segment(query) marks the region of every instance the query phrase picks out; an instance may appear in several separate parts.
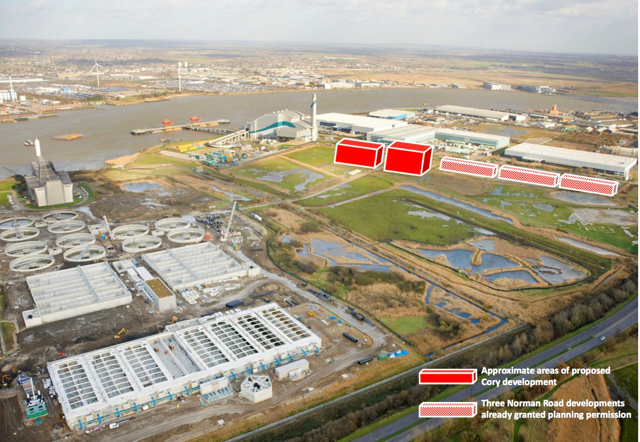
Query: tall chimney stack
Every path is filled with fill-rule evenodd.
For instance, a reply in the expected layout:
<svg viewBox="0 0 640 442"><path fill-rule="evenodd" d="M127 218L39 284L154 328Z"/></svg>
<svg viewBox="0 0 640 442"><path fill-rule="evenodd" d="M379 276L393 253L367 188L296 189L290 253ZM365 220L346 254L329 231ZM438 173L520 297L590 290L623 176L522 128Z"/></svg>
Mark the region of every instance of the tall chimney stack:
<svg viewBox="0 0 640 442"><path fill-rule="evenodd" d="M317 126L316 117L317 97L316 94L313 94L312 102L311 107L311 114L312 136L312 141L317 141L318 134L318 130Z"/></svg>
<svg viewBox="0 0 640 442"><path fill-rule="evenodd" d="M38 139L35 140L35 145L36 155L37 157L41 157L42 156L41 154L40 143Z"/></svg>

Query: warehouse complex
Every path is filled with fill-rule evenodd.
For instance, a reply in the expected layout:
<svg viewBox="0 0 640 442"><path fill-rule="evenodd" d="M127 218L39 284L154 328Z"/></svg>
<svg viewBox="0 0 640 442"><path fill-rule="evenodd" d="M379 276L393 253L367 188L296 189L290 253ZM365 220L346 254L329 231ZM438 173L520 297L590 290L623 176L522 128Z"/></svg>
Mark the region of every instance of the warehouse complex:
<svg viewBox="0 0 640 442"><path fill-rule="evenodd" d="M209 283L233 279L238 277L259 275L260 269L247 263L241 264L223 252L220 248L209 242L208 242L155 252L143 255L144 261L148 263L151 268L156 271L172 290L178 290Z"/></svg>
<svg viewBox="0 0 640 442"><path fill-rule="evenodd" d="M432 141L435 139L448 142L456 142L486 146L493 148L500 148L508 146L510 142L510 137L466 131L438 128L411 124L406 126L375 132L367 133L367 140L375 142L390 143L396 141L419 143Z"/></svg>
<svg viewBox="0 0 640 442"><path fill-rule="evenodd" d="M36 305L35 309L22 311L26 327L31 327L93 312L128 304L132 302L132 295L106 262L102 262L68 269L26 277L26 281Z"/></svg>
<svg viewBox="0 0 640 442"><path fill-rule="evenodd" d="M513 157L519 160L545 163L569 167L590 169L599 172L621 176L626 180L630 171L637 163L637 158L625 157L598 153L534 144L523 143L507 149L503 152L505 157Z"/></svg>
<svg viewBox="0 0 640 442"><path fill-rule="evenodd" d="M308 122L304 120L305 115L297 111L285 110L264 115L251 122L245 124L251 138L280 138L293 139L310 140L312 136L312 125Z"/></svg>
<svg viewBox="0 0 640 442"><path fill-rule="evenodd" d="M72 357L50 362L47 367L57 393L69 428L82 429L88 425L96 425L172 401L180 395L200 394L209 398L221 399L232 394L228 381L242 380L242 376L262 371L271 366L319 352L322 340L279 307L271 304L219 317L205 317L177 323L167 327L166 332Z"/></svg>
<svg viewBox="0 0 640 442"><path fill-rule="evenodd" d="M527 117L526 115L514 114L506 112L494 111L483 109L449 105L445 105L441 106L438 106L434 109L439 113L446 113L469 117L501 121L509 121L509 120L518 122L525 121Z"/></svg>
<svg viewBox="0 0 640 442"><path fill-rule="evenodd" d="M346 131L355 134L377 132L394 128L406 126L408 122L392 119L387 119L337 113L318 114L317 119L320 126L328 129Z"/></svg>

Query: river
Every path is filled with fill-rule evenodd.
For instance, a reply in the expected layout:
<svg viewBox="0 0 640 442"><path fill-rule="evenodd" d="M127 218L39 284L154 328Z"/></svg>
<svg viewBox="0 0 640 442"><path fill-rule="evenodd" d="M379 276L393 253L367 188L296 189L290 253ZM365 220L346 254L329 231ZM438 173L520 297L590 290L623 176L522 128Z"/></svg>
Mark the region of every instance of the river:
<svg viewBox="0 0 640 442"><path fill-rule="evenodd" d="M59 117L23 122L0 124L0 152L2 156L0 179L18 173L30 173L30 162L35 160L34 148L24 146L24 140L40 138L44 158L53 161L58 170L89 169L103 167L106 160L133 153L151 145L160 144L160 139L169 138L175 141L207 138L206 133L186 131L140 136L130 136L131 129L161 126L160 122L167 118L179 124L188 123L191 116L198 116L205 121L223 118L231 119L230 128L239 127L246 122L273 111L290 109L308 113L312 91L300 92L181 97L165 101L126 106L102 106L102 109L61 112ZM638 98L615 98L571 95L549 96L516 91L500 91L441 89L384 89L380 90L364 90L318 91L318 113L335 112L355 113L391 107L412 108L449 104L474 107L524 110L533 109L547 109L556 103L560 109L591 110L638 111ZM68 142L51 140L54 136L67 133L81 133L84 138Z"/></svg>

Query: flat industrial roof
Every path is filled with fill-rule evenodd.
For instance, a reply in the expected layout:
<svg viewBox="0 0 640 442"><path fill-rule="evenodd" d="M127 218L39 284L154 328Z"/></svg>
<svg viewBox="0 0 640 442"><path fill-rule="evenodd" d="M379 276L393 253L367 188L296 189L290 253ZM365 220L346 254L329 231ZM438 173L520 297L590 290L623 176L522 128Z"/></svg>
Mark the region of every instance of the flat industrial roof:
<svg viewBox="0 0 640 442"><path fill-rule="evenodd" d="M157 279L145 280L147 284L159 298L170 297L174 295L160 280Z"/></svg>
<svg viewBox="0 0 640 442"><path fill-rule="evenodd" d="M436 132L436 128L429 126L425 126L414 124L407 124L409 125L379 131L374 134L377 136L402 137L409 137L423 135L427 135L432 134Z"/></svg>
<svg viewBox="0 0 640 442"><path fill-rule="evenodd" d="M407 125L406 122L363 116L338 113L328 113L326 114L321 114L316 117L318 121L326 122L336 124L343 124L355 126L359 126L372 128L372 129Z"/></svg>
<svg viewBox="0 0 640 442"><path fill-rule="evenodd" d="M638 162L637 158L626 157L615 155L611 155L593 152L576 150L545 145L522 143L505 150L505 155L512 156L523 157L527 159L542 160L551 163L579 167L592 168L615 171L625 172L632 168Z"/></svg>
<svg viewBox="0 0 640 442"><path fill-rule="evenodd" d="M167 283L171 289L176 290L210 282L218 281L235 277L247 275L247 270L234 259L225 253L218 247L208 241L198 244L144 254L143 258L161 277Z"/></svg>
<svg viewBox="0 0 640 442"><path fill-rule="evenodd" d="M408 115L413 117L415 114L414 112L395 109L391 109L387 108L388 109L383 109L375 111L369 112L368 116L372 117L381 118L394 118L403 117Z"/></svg>
<svg viewBox="0 0 640 442"><path fill-rule="evenodd" d="M98 413L105 419L113 419L118 406L121 412L133 403L141 406L155 397L158 401L164 396L198 386L202 382L222 376L239 375L244 372L264 369L285 355L302 355L302 351L321 347L321 339L277 305L271 304L215 318L208 317L179 322L166 327L165 332L75 356L50 362L48 369L67 421L75 424L86 416Z"/></svg>

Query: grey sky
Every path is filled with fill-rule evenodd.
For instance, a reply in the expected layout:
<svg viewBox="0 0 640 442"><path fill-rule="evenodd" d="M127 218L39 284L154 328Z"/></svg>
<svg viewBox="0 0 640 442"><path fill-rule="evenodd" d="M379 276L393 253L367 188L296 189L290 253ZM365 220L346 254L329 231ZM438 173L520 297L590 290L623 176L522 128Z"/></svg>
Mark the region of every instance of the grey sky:
<svg viewBox="0 0 640 442"><path fill-rule="evenodd" d="M580 0L248 0L0 0L2 15L0 38L73 39L155 39L244 40L349 43L407 43L535 51L599 53L638 55L638 0L592 1Z"/></svg>

